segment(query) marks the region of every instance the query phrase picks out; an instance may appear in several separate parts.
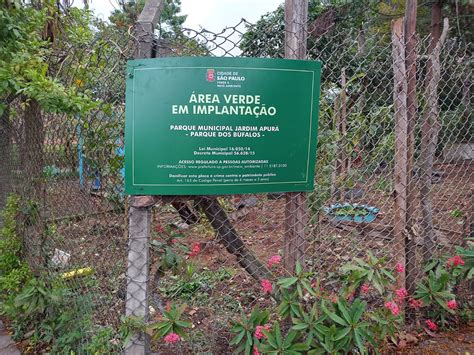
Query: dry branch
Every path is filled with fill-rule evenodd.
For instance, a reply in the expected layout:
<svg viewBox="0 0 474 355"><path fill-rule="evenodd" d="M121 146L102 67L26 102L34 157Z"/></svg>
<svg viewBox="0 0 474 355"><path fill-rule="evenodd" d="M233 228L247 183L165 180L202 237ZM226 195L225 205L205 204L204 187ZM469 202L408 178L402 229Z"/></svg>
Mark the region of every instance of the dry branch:
<svg viewBox="0 0 474 355"><path fill-rule="evenodd" d="M431 259L435 246L436 240L436 236L433 225L433 209L431 195L432 176L436 147L441 126L439 119L438 94L438 86L441 72L440 63L440 54L441 48L447 36L449 25L449 21L445 17L442 34L429 56L429 66L430 72L427 73L428 80L426 84L424 95L426 106L423 116L423 121L421 131L421 149L420 158L421 162L420 171L420 200L422 216L421 226L424 240L423 245L423 256L425 260Z"/></svg>

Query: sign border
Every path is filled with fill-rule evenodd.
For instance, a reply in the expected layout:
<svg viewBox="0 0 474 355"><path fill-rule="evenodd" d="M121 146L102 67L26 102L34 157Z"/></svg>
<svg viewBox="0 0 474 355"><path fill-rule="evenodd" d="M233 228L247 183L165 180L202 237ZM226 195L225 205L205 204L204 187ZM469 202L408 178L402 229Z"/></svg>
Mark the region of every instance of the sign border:
<svg viewBox="0 0 474 355"><path fill-rule="evenodd" d="M311 94L311 104L309 118L309 130L307 158L306 180L297 181L267 182L236 183L208 184L136 184L135 181L135 71L154 70L194 69L208 69L208 66L183 66L179 67L171 66L164 66L162 67L149 67L145 68L135 67L133 69L133 85L132 90L133 94L132 105L132 183L131 187L142 187L165 186L173 187L186 186L243 186L293 184L308 184L310 160L313 118L314 90L314 77L315 72L311 70L275 68L259 67L218 66L211 66L215 69L232 69L255 70L277 71L294 72L304 72L312 75Z"/></svg>

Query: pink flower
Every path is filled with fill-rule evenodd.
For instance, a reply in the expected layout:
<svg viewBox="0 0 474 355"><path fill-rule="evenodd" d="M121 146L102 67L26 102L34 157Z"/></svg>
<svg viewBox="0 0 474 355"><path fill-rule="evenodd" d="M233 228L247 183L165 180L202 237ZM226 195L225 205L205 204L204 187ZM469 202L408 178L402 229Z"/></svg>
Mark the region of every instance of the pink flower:
<svg viewBox="0 0 474 355"><path fill-rule="evenodd" d="M364 294L367 294L370 290L370 285L366 283L364 283L361 288L361 292Z"/></svg>
<svg viewBox="0 0 474 355"><path fill-rule="evenodd" d="M447 302L447 307L450 309L456 309L457 307L457 303L455 299L451 300Z"/></svg>
<svg viewBox="0 0 474 355"><path fill-rule="evenodd" d="M433 321L428 319L428 320L425 321L426 324L430 330L435 331L439 328L438 327Z"/></svg>
<svg viewBox="0 0 474 355"><path fill-rule="evenodd" d="M263 338L264 336L263 330L265 329L265 330L269 331L270 329L270 325L267 325L263 326L259 325L255 327L257 328L256 329L254 334L255 338L259 339L259 340Z"/></svg>
<svg viewBox="0 0 474 355"><path fill-rule="evenodd" d="M190 257L194 257L198 255L199 254L201 250L201 246L200 243L195 243L193 246L191 253L189 255Z"/></svg>
<svg viewBox="0 0 474 355"><path fill-rule="evenodd" d="M447 266L450 267L454 266L455 267L461 265L462 267L465 263L463 259L459 255L455 255L455 256L447 260Z"/></svg>
<svg viewBox="0 0 474 355"><path fill-rule="evenodd" d="M280 255L274 255L270 257L268 261L268 267L272 267L273 265L278 264L280 263L282 258L281 257Z"/></svg>
<svg viewBox="0 0 474 355"><path fill-rule="evenodd" d="M331 296L330 294L329 298L332 303L336 303L338 302L338 298L336 294L335 293L331 293Z"/></svg>
<svg viewBox="0 0 474 355"><path fill-rule="evenodd" d="M398 264L397 262L395 269L397 272L401 274L402 273L406 270L405 269L404 265L400 262Z"/></svg>
<svg viewBox="0 0 474 355"><path fill-rule="evenodd" d="M409 306L414 309L418 309L422 307L423 306L423 302L422 299L418 299L410 298L409 302Z"/></svg>
<svg viewBox="0 0 474 355"><path fill-rule="evenodd" d="M262 281L261 279L261 285L263 289L264 293L271 293L273 289L272 283L268 280L267 279L263 279Z"/></svg>
<svg viewBox="0 0 474 355"><path fill-rule="evenodd" d="M353 302L352 301L354 298L354 292L350 293L346 296L346 298L349 302Z"/></svg>
<svg viewBox="0 0 474 355"><path fill-rule="evenodd" d="M161 224L157 224L155 227L155 231L158 233L164 233L165 231L165 230Z"/></svg>
<svg viewBox="0 0 474 355"><path fill-rule="evenodd" d="M173 344L179 342L180 340L180 338L178 334L174 333L170 333L164 337L164 341L169 344Z"/></svg>
<svg viewBox="0 0 474 355"><path fill-rule="evenodd" d="M392 314L396 316L400 313L400 309L398 305L394 302L389 301L385 303L385 307L390 310Z"/></svg>
<svg viewBox="0 0 474 355"><path fill-rule="evenodd" d="M408 293L406 289L407 288L399 288L401 289L397 289L395 292L399 301L402 302L407 296L408 298Z"/></svg>
<svg viewBox="0 0 474 355"><path fill-rule="evenodd" d="M255 345L253 348L253 355L259 355L260 354L257 347Z"/></svg>

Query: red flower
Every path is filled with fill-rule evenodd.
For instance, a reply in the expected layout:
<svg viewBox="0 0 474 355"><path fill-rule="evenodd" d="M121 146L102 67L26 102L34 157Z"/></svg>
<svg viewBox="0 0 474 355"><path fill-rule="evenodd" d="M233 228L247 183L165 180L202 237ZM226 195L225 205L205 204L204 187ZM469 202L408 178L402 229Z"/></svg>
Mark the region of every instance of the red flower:
<svg viewBox="0 0 474 355"><path fill-rule="evenodd" d="M406 289L407 288L399 288L401 289L397 289L395 292L399 301L402 302L407 296L408 298L408 293Z"/></svg>
<svg viewBox="0 0 474 355"><path fill-rule="evenodd" d="M257 347L255 345L253 348L253 355L259 355L260 354Z"/></svg>
<svg viewBox="0 0 474 355"><path fill-rule="evenodd" d="M400 309L398 305L394 302L389 301L385 303L385 307L390 310L392 314L396 316L400 313Z"/></svg>
<svg viewBox="0 0 474 355"><path fill-rule="evenodd" d="M370 290L370 285L366 283L364 283L361 288L361 292L364 294L367 294Z"/></svg>
<svg viewBox="0 0 474 355"><path fill-rule="evenodd" d="M261 279L261 285L263 289L264 293L271 293L273 289L272 283L268 280L267 279L263 279L262 281Z"/></svg>
<svg viewBox="0 0 474 355"><path fill-rule="evenodd" d="M422 299L418 299L410 298L409 302L409 306L414 309L418 309L422 307L423 306L423 302Z"/></svg>
<svg viewBox="0 0 474 355"><path fill-rule="evenodd" d="M161 224L157 224L155 227L155 231L158 233L165 233L165 230Z"/></svg>
<svg viewBox="0 0 474 355"><path fill-rule="evenodd" d="M264 329L268 331L270 330L270 325L267 325L263 326L260 325L256 326L256 329L254 334L255 338L259 339L259 340L263 338L265 336L263 332Z"/></svg>
<svg viewBox="0 0 474 355"><path fill-rule="evenodd" d="M189 255L190 257L194 257L198 255L201 251L201 247L200 243L195 243L193 246L191 253Z"/></svg>
<svg viewBox="0 0 474 355"><path fill-rule="evenodd" d="M175 333L171 333L164 337L164 341L169 344L173 344L176 343L180 341L180 336Z"/></svg>
<svg viewBox="0 0 474 355"><path fill-rule="evenodd" d="M395 269L397 272L401 274L402 273L406 270L405 269L404 265L400 262L398 264L397 262Z"/></svg>
<svg viewBox="0 0 474 355"><path fill-rule="evenodd" d="M461 265L462 267L465 263L463 259L459 255L455 255L455 256L447 260L447 266L450 267L454 266L455 267Z"/></svg>
<svg viewBox="0 0 474 355"><path fill-rule="evenodd" d="M451 300L447 302L447 307L450 309L456 309L457 307L457 303L455 299Z"/></svg>
<svg viewBox="0 0 474 355"><path fill-rule="evenodd" d="M268 267L272 267L273 265L278 264L280 263L282 258L281 257L280 255L274 255L270 257L268 261Z"/></svg>
<svg viewBox="0 0 474 355"><path fill-rule="evenodd" d="M435 331L439 328L438 327L433 321L428 319L428 320L425 321L426 324L430 330Z"/></svg>

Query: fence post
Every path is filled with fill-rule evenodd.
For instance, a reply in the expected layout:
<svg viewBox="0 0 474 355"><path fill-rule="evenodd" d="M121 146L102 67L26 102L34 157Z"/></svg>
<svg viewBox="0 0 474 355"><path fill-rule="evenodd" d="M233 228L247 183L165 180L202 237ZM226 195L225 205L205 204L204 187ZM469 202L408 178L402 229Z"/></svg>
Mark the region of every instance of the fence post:
<svg viewBox="0 0 474 355"><path fill-rule="evenodd" d="M403 25L403 19L401 18L394 21L392 25L392 49L394 80L394 89L393 91L395 130L394 181L395 203L394 234L394 239L399 249L397 255L398 261L405 265L405 239L407 220L407 201L408 167L407 161L408 153L408 138L407 103L406 99L407 91L404 36ZM405 278L400 277L400 287L405 287Z"/></svg>
<svg viewBox="0 0 474 355"><path fill-rule="evenodd" d="M405 257L406 261L405 274L405 287L411 295L415 292L418 269L416 254L417 245L413 231L413 226L415 223L416 210L417 206L415 202L416 197L415 190L415 182L413 177L414 165L415 143L415 129L417 118L417 95L416 62L417 58L416 37L416 28L417 0L407 0L406 2L404 30L406 78L407 82L406 90L407 124L407 182L406 191L407 205L405 245Z"/></svg>
<svg viewBox="0 0 474 355"><path fill-rule="evenodd" d="M285 193L286 198L285 211L285 241L284 262L285 268L289 271L293 271L297 260L302 261L304 256L307 242L306 240L305 231L308 221L307 193L302 192ZM307 43L307 28L308 0L285 0L285 58L292 59L304 59L306 55Z"/></svg>
<svg viewBox="0 0 474 355"><path fill-rule="evenodd" d="M141 207L134 204L135 197L131 197L131 201L129 209L129 234L127 268L127 289L125 310L126 316L141 317L146 323L148 315L148 286L150 257L149 256L149 243L151 223L151 206ZM163 0L148 0L145 5L135 25L135 34L138 42L134 57L135 59L144 58L152 58L154 54L153 42L154 30L158 22L163 4ZM135 333L125 346L125 354L130 355L139 355L149 353L148 335L142 333Z"/></svg>
<svg viewBox="0 0 474 355"><path fill-rule="evenodd" d="M151 222L151 207L135 207L130 202L129 213L129 237L127 267L127 290L125 312L127 317L138 317L146 321L148 314L148 295L149 261L149 241ZM143 333L137 333L132 336L130 340L125 346L125 353L129 355L142 354L148 353L148 341L147 336Z"/></svg>

